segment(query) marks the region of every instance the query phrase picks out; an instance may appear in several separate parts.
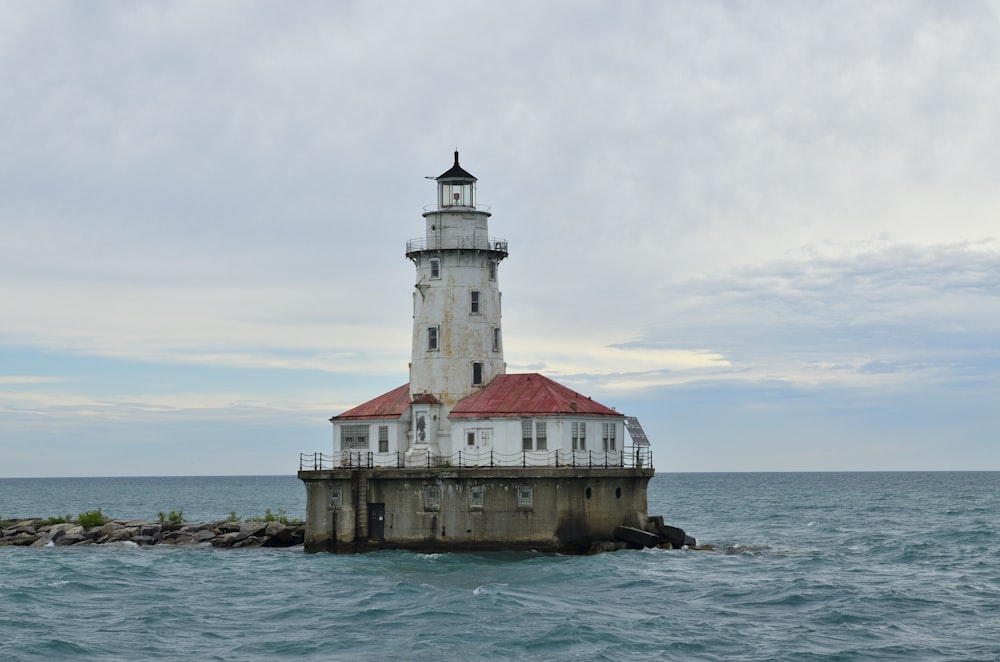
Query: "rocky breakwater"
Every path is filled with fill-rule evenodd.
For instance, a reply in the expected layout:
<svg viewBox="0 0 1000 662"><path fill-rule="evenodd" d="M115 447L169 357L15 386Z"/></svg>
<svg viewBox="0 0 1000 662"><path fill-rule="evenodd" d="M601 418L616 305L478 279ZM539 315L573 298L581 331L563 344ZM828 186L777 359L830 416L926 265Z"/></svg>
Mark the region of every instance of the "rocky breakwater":
<svg viewBox="0 0 1000 662"><path fill-rule="evenodd" d="M39 518L3 521L0 531L0 546L75 546L114 543L131 544L143 546L160 544L183 545L209 545L220 548L289 547L303 543L305 525L301 522L261 521L237 521L229 520L205 523L168 522L137 520L108 520L102 524L88 527L73 522L49 523Z"/></svg>

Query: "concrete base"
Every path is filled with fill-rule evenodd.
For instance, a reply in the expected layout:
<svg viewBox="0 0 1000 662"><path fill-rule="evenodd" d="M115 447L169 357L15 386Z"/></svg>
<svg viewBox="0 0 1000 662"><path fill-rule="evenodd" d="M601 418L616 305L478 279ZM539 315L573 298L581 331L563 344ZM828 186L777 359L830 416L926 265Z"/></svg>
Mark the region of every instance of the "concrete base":
<svg viewBox="0 0 1000 662"><path fill-rule="evenodd" d="M645 527L647 520L647 484L654 471L647 468L576 468L530 467L524 468L430 469L339 469L299 472L307 491L306 551L358 552L379 549L405 549L427 551L533 550L586 553L598 542L613 540L616 526Z"/></svg>

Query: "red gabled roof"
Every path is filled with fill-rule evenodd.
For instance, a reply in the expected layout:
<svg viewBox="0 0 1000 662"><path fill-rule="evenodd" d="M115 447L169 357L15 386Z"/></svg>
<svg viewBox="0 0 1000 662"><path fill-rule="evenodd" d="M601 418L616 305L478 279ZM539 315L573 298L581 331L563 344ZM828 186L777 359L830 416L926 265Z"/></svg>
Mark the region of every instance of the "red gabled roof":
<svg viewBox="0 0 1000 662"><path fill-rule="evenodd" d="M362 404L331 418L331 420L344 420L390 418L398 418L406 411L410 403L409 392L409 384L405 384Z"/></svg>
<svg viewBox="0 0 1000 662"><path fill-rule="evenodd" d="M459 401L449 414L449 418L517 417L557 414L623 417L620 413L593 400L540 374L539 373L498 375L492 382L481 390Z"/></svg>

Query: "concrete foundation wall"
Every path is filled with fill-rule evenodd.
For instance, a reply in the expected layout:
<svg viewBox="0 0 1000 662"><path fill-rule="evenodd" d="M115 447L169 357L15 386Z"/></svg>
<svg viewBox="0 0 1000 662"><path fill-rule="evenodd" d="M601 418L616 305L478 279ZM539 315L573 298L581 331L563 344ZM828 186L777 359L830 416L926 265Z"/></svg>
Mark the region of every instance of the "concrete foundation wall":
<svg viewBox="0 0 1000 662"><path fill-rule="evenodd" d="M644 526L646 519L646 487L653 470L624 468L606 469L529 468L525 469L401 470L348 469L298 472L307 490L307 523L305 542L307 551L357 551L382 548L399 548L441 551L527 549L558 551L585 551L593 542L612 539L615 526ZM378 520L379 508L384 507L384 519Z"/></svg>

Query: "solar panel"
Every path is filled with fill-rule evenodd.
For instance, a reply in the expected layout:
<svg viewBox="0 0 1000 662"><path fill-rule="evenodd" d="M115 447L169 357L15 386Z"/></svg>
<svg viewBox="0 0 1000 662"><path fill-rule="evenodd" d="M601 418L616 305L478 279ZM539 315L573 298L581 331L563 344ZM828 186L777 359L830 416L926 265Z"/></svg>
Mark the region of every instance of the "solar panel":
<svg viewBox="0 0 1000 662"><path fill-rule="evenodd" d="M640 446L649 446L649 441L641 425L636 417L625 417L625 425L627 430L635 445Z"/></svg>

